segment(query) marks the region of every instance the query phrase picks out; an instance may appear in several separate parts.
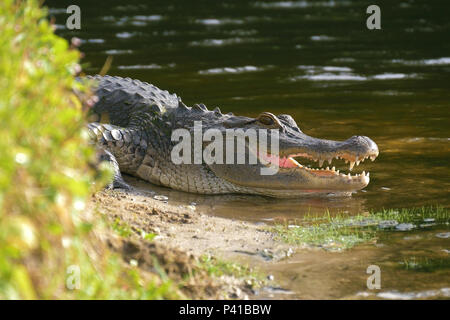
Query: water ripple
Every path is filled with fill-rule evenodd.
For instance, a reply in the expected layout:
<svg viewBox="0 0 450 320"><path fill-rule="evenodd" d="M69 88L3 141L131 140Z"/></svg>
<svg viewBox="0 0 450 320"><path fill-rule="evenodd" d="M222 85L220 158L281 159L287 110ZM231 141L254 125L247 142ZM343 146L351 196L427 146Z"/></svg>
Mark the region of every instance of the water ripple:
<svg viewBox="0 0 450 320"><path fill-rule="evenodd" d="M163 68L163 66L156 64L151 64L147 65L135 65L123 66L119 66L116 68L125 70L130 69L159 69Z"/></svg>
<svg viewBox="0 0 450 320"><path fill-rule="evenodd" d="M215 68L199 71L199 74L204 75L217 75L215 74L237 73L252 72L261 71L264 69L254 66L249 65L247 66L237 67L233 67Z"/></svg>
<svg viewBox="0 0 450 320"><path fill-rule="evenodd" d="M313 41L335 41L336 39L337 38L325 35L315 35L310 37L310 39Z"/></svg>
<svg viewBox="0 0 450 320"><path fill-rule="evenodd" d="M82 38L81 43L95 43L100 44L105 42L105 40L103 39L83 39Z"/></svg>
<svg viewBox="0 0 450 320"><path fill-rule="evenodd" d="M347 6L352 3L348 1L335 1L331 0L329 1L290 1L268 2L258 2L254 3L255 8L256 7L267 9L279 8L284 9L298 8L319 7L330 7L343 6Z"/></svg>
<svg viewBox="0 0 450 320"><path fill-rule="evenodd" d="M439 297L450 297L450 288L444 288L437 290L430 290L418 292L409 292L401 293L403 292L393 291L381 292L377 294L377 297L384 299L404 300L421 299Z"/></svg>
<svg viewBox="0 0 450 320"><path fill-rule="evenodd" d="M111 50L106 50L105 53L109 55L114 55L129 54L133 53L133 50L127 50L109 49Z"/></svg>
<svg viewBox="0 0 450 320"><path fill-rule="evenodd" d="M372 76L371 78L377 80L387 80L402 79L411 78L417 76L415 74L411 74L409 75L401 73L383 73L385 74L380 74Z"/></svg>
<svg viewBox="0 0 450 320"><path fill-rule="evenodd" d="M300 65L296 68L303 71L306 74L295 76L289 79L293 81L299 80L322 81L356 81L379 80L395 80L413 78L418 78L418 74L390 73L377 74L372 76L366 75L362 75L354 73L352 68L344 66L324 66L304 65Z"/></svg>
<svg viewBox="0 0 450 320"><path fill-rule="evenodd" d="M441 65L450 65L450 57L442 57L440 58L431 59L415 60L409 60L397 59L391 60L391 62L396 64L411 65L409 66L418 65L426 66Z"/></svg>
<svg viewBox="0 0 450 320"><path fill-rule="evenodd" d="M260 41L260 40L252 38L245 38L235 37L237 38L221 39L206 39L197 41L193 41L189 43L192 46L221 46L237 44L246 43L252 43Z"/></svg>
<svg viewBox="0 0 450 320"><path fill-rule="evenodd" d="M367 80L367 77L362 76L353 74L339 74L327 73L323 73L321 74L309 75L292 77L291 80L296 81L294 80L304 79L314 81L363 81Z"/></svg>
<svg viewBox="0 0 450 320"><path fill-rule="evenodd" d="M139 33L133 32L119 32L121 33L117 33L116 36L117 38L121 38L125 39L127 38L131 38L137 35Z"/></svg>
<svg viewBox="0 0 450 320"><path fill-rule="evenodd" d="M306 75L294 76L289 80L295 81L304 79L314 81L363 81L367 80L367 77L355 74L350 71L354 70L348 67L328 66L301 65L296 68L302 70L307 74Z"/></svg>
<svg viewBox="0 0 450 320"><path fill-rule="evenodd" d="M219 19L212 18L208 19L199 19L195 20L195 23L210 26L215 26L227 24L243 24L244 22L243 20L237 19L231 19L227 18Z"/></svg>

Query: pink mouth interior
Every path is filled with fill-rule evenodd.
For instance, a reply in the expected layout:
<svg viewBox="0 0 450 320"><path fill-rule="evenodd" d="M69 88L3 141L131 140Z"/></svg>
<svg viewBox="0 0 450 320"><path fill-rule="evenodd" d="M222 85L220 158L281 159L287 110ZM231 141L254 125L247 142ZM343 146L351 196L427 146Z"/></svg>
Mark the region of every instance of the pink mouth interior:
<svg viewBox="0 0 450 320"><path fill-rule="evenodd" d="M311 158L306 154L297 154L286 157L279 157L275 155L259 153L259 159L263 161L271 163L277 165L281 168L303 168L303 166L292 158L296 157L300 157ZM328 170L321 169L317 170L310 171L316 175L323 176L336 176L336 173Z"/></svg>
<svg viewBox="0 0 450 320"><path fill-rule="evenodd" d="M291 157L283 157L281 158L275 155L258 153L260 154L258 154L260 160L271 163L275 165L277 165L282 168L295 168L300 166L296 164Z"/></svg>

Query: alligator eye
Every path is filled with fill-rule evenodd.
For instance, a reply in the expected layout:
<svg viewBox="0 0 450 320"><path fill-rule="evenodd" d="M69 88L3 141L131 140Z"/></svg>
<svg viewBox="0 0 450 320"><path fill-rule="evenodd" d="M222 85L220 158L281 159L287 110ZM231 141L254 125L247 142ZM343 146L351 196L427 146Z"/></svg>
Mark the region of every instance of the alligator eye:
<svg viewBox="0 0 450 320"><path fill-rule="evenodd" d="M260 115L258 119L258 121L265 125L270 126L272 126L275 122L273 118L267 115Z"/></svg>

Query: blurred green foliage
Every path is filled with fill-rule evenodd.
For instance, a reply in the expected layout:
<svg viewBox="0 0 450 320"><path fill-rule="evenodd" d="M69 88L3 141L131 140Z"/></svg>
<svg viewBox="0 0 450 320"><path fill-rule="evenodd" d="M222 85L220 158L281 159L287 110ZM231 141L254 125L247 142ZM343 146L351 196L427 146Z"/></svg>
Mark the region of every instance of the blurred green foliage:
<svg viewBox="0 0 450 320"><path fill-rule="evenodd" d="M101 188L109 177L107 172L96 173L88 164L94 160L94 150L88 144L88 136L84 126L85 111L73 91L89 94L89 90L74 80L80 55L78 51L70 48L68 42L54 34L52 25L46 20L46 11L40 8L37 1L1 0L0 5L0 240L0 299L70 299L74 298L95 299L126 298L174 298L179 296L173 285L157 276L141 275L135 267L125 264L120 256L110 253L99 238L105 228L104 220L89 216L90 211L85 209L87 197L97 188ZM80 288L73 290L67 288L66 284L71 274L67 272L72 264L80 269Z"/></svg>

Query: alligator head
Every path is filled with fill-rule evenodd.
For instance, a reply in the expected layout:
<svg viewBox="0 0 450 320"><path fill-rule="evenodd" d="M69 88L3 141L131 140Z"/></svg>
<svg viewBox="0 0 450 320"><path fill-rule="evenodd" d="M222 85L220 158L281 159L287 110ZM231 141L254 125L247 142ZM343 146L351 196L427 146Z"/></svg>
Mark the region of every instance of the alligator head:
<svg viewBox="0 0 450 320"><path fill-rule="evenodd" d="M208 111L204 105L196 105L192 109L184 106L178 114L185 128L193 129L195 121L201 121L203 133L210 129L215 129L220 131L225 138L228 130L240 130L247 133L251 128L257 132L264 130L268 135L268 148L252 148L247 138L245 146L245 158L248 163L241 164L232 163L227 164L225 160L221 163L201 163L205 170L210 170L217 177L233 185L242 192L278 197L289 197L324 194L348 195L367 186L369 182L369 173L352 174L341 172L333 166L333 159L341 159L349 164L349 171L366 159L375 160L379 153L376 143L366 136L354 136L344 141L337 141L320 139L309 136L302 132L293 118L289 115L282 114L277 116L265 111L255 118L236 116L232 114L222 115L220 110ZM279 149L275 152L271 152L271 129L277 131ZM263 168L272 166L278 169L275 174L261 174ZM248 162L250 153L256 155L258 161L255 165ZM318 168L311 168L303 164L307 158L307 162L316 161ZM235 144L233 152L236 154L240 152ZM327 161L328 167L320 169ZM211 142L203 142L204 148ZM225 141L222 147L227 148Z"/></svg>

